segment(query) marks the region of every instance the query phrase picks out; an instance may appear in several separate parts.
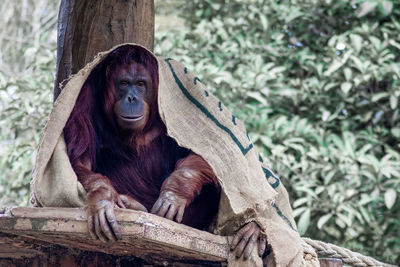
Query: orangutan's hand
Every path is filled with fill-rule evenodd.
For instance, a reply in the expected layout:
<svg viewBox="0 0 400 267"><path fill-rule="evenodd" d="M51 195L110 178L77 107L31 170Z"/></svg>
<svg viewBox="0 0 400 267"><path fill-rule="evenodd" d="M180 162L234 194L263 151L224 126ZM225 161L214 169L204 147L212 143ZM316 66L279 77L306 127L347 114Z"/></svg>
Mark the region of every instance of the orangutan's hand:
<svg viewBox="0 0 400 267"><path fill-rule="evenodd" d="M95 239L99 239L104 242L115 241L122 238L119 226L114 213L114 207L133 209L147 212L147 209L141 204L129 196L118 194L112 185L99 181L99 183L94 190L88 192L88 226L91 236Z"/></svg>
<svg viewBox="0 0 400 267"><path fill-rule="evenodd" d="M171 191L162 191L158 199L153 206L151 213L155 214L159 216L164 217L171 220L175 220L176 222L181 223L182 221L185 209L190 203L190 200Z"/></svg>
<svg viewBox="0 0 400 267"><path fill-rule="evenodd" d="M235 235L233 240L231 244L231 251L236 250L236 258L240 258L243 253L244 259L248 259L254 248L258 245L258 253L261 258L264 253L267 245L266 235L262 234L259 226L254 222L250 222L240 229Z"/></svg>

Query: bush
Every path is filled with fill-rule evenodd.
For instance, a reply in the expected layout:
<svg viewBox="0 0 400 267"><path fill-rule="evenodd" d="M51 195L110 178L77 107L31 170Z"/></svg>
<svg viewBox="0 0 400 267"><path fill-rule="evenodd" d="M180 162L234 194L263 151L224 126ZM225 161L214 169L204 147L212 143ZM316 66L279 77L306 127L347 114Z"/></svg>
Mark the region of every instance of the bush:
<svg viewBox="0 0 400 267"><path fill-rule="evenodd" d="M395 1L356 1L306 0L302 1L222 0L196 0L184 2L181 13L188 27L186 31L159 35L155 50L160 54L171 56L191 67L213 91L240 118L246 123L253 141L269 160L271 166L282 178L290 194L300 234L351 248L386 261L399 262L400 248L400 163L399 81L400 77L399 53L400 47L400 4Z"/></svg>

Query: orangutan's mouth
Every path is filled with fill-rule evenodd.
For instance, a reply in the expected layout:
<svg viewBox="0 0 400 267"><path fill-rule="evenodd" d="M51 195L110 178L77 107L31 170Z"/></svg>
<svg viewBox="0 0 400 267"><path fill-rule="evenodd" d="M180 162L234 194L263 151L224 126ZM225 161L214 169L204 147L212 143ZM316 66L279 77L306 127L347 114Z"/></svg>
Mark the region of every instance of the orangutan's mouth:
<svg viewBox="0 0 400 267"><path fill-rule="evenodd" d="M119 116L123 119L121 120L133 122L134 121L138 121L142 119L144 115L134 116L125 116L121 115Z"/></svg>

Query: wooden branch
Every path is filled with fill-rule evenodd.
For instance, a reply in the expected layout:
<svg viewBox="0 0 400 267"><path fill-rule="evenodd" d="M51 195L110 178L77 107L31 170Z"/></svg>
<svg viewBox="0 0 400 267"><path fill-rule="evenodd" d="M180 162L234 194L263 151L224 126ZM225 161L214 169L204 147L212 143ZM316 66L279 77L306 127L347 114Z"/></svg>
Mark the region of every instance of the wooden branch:
<svg viewBox="0 0 400 267"><path fill-rule="evenodd" d="M85 210L76 208L44 208L16 207L7 211L4 215L0 215L0 232L11 234L86 251L93 251L120 256L126 255L139 257L151 263L160 263L166 261L175 262L173 261L195 260L217 262L225 262L228 257L227 237L218 236L202 231L147 213L122 209L116 209L115 213L120 225L123 237L121 241L106 244L91 238L88 233ZM32 249L28 245L27 249Z"/></svg>
<svg viewBox="0 0 400 267"><path fill-rule="evenodd" d="M111 262L119 261L125 256L129 256L131 266L143 266L136 261L142 259L145 263L174 266L226 266L229 250L228 237L219 236L183 225L149 213L115 208L115 214L121 228L122 240L116 242L106 243L92 239L88 233L86 211L78 208L48 208L16 207L4 210L0 209L0 266L20 266L23 262L25 266L89 266L105 266L104 262L110 262L108 266L112 266ZM321 266L342 266L341 260L332 259L321 259ZM39 265L43 262L52 262L53 260L60 263L55 265ZM194 265L173 265L178 262L190 263ZM131 263L136 258L135 264ZM97 263L93 263L94 258Z"/></svg>

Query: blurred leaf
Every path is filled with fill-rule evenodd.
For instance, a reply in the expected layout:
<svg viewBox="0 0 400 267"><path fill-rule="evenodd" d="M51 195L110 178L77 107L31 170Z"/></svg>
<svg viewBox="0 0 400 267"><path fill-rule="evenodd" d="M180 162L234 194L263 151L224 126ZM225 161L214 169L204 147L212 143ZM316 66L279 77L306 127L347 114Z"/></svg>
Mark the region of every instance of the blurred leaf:
<svg viewBox="0 0 400 267"><path fill-rule="evenodd" d="M382 1L384 2L380 2L378 6L379 9L383 15L389 15L392 11L393 7L393 3L390 1Z"/></svg>
<svg viewBox="0 0 400 267"><path fill-rule="evenodd" d="M390 105L392 109L396 109L398 105L398 98L394 95L390 95Z"/></svg>
<svg viewBox="0 0 400 267"><path fill-rule="evenodd" d="M304 213L300 216L300 218L298 222L298 230L301 236L302 235L306 232L306 231L309 226L310 222L310 213L311 215L310 209L306 209Z"/></svg>
<svg viewBox="0 0 400 267"><path fill-rule="evenodd" d="M341 67L342 67L343 63L343 62L336 60L334 60L331 65L330 65L328 69L324 74L325 76L329 76L330 75L336 71Z"/></svg>
<svg viewBox="0 0 400 267"><path fill-rule="evenodd" d="M383 93L378 93L374 95L373 96L372 98L372 102L376 102L384 98L389 97L389 94L385 92L381 92Z"/></svg>
<svg viewBox="0 0 400 267"><path fill-rule="evenodd" d="M299 216L299 215L304 213L304 211L308 208L306 207L299 207L301 208L294 209L293 212L293 217L295 218Z"/></svg>
<svg viewBox="0 0 400 267"><path fill-rule="evenodd" d="M266 31L267 31L268 27L268 20L266 15L261 13L258 13L259 15L263 30Z"/></svg>
<svg viewBox="0 0 400 267"><path fill-rule="evenodd" d="M400 128L392 128L391 131L392 135L393 135L398 138L400 138Z"/></svg>
<svg viewBox="0 0 400 267"><path fill-rule="evenodd" d="M391 209L395 203L396 201L397 194L395 190L392 188L391 188L386 191L384 196L386 208Z"/></svg>
<svg viewBox="0 0 400 267"><path fill-rule="evenodd" d="M378 2L366 1L367 2L360 3L359 7L356 13L357 13L357 17L361 18L362 17L366 15L375 9L378 4Z"/></svg>
<svg viewBox="0 0 400 267"><path fill-rule="evenodd" d="M328 214L321 216L318 221L317 225L318 229L322 229L322 228L327 221L332 217L332 214L328 213Z"/></svg>
<svg viewBox="0 0 400 267"><path fill-rule="evenodd" d="M261 104L266 105L267 103L264 97L258 92L248 92L247 95L252 98L256 100L261 103Z"/></svg>
<svg viewBox="0 0 400 267"><path fill-rule="evenodd" d="M352 84L349 82L345 82L341 84L341 90L342 90L344 94L349 94L347 93L351 90Z"/></svg>
<svg viewBox="0 0 400 267"><path fill-rule="evenodd" d="M351 80L352 78L352 70L350 68L346 67L345 69L344 67L344 74L347 81Z"/></svg>
<svg viewBox="0 0 400 267"><path fill-rule="evenodd" d="M362 44L363 40L361 36L356 34L351 34L350 37L353 47L355 48L357 52L361 52L360 51L362 47Z"/></svg>
<svg viewBox="0 0 400 267"><path fill-rule="evenodd" d="M307 203L308 199L309 198L304 197L302 198L300 198L294 201L292 206L295 208L300 206L306 203Z"/></svg>

